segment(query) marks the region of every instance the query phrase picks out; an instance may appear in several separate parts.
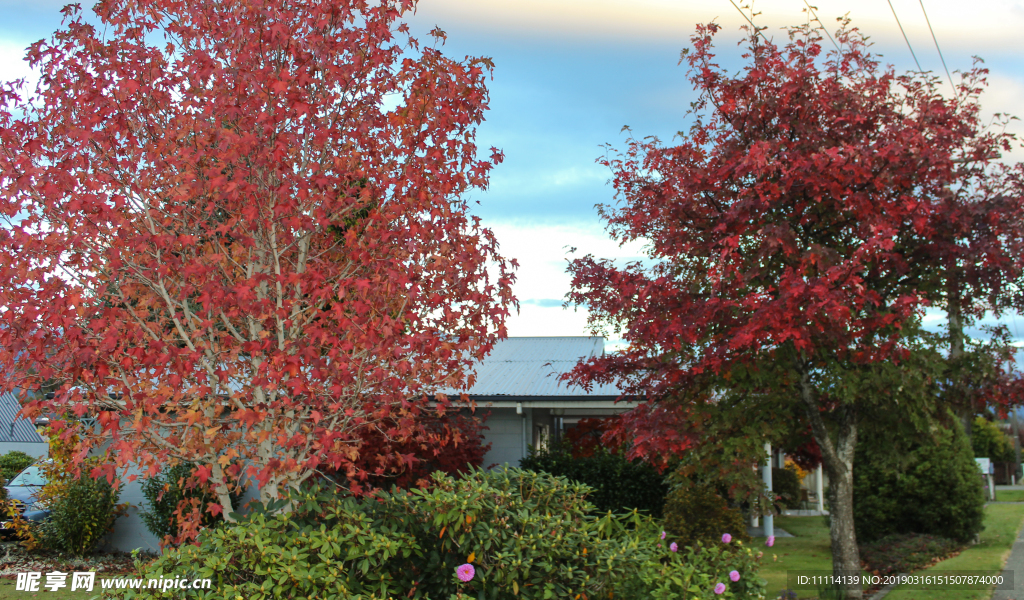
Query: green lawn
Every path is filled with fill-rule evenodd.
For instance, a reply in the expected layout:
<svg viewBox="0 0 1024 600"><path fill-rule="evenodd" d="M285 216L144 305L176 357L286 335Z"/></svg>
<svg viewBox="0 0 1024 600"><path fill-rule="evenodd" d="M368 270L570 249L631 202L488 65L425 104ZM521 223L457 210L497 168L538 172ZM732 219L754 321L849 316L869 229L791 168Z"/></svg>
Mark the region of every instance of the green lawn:
<svg viewBox="0 0 1024 600"><path fill-rule="evenodd" d="M796 536L791 538L778 537L774 546L770 548L763 547L763 539L756 541L757 546L765 551L760 574L768 583L768 599L777 598L780 591L787 587L787 571L796 570L809 570L832 571L829 531L823 517L775 517L775 526ZM799 591L801 599L816 595L814 591Z"/></svg>
<svg viewBox="0 0 1024 600"><path fill-rule="evenodd" d="M932 571L977 570L995 574L1001 571L1015 539L1024 519L1024 505L990 505L986 507L985 529L981 534L981 543L970 547L958 556L938 564L934 567L918 572L925 573ZM885 600L988 600L991 596L991 590L909 590L898 588L887 596Z"/></svg>
<svg viewBox="0 0 1024 600"><path fill-rule="evenodd" d="M763 548L763 539L755 542L765 553L760 574L768 583L768 599L776 598L781 590L787 587L787 570L831 570L831 550L828 530L822 517L777 517L774 525L796 536L792 538L777 538L774 548ZM970 547L958 556L919 573L930 571L974 570L995 573L1001 571L1013 542L1024 520L1024 504L1018 505L987 505L985 513L985 529L981 535L981 543ZM981 590L906 590L898 589L887 595L886 600L987 600L992 592ZM810 590L799 590L799 598L813 598L817 593Z"/></svg>
<svg viewBox="0 0 1024 600"><path fill-rule="evenodd" d="M1004 502L1024 502L1024 490L996 490L996 500Z"/></svg>

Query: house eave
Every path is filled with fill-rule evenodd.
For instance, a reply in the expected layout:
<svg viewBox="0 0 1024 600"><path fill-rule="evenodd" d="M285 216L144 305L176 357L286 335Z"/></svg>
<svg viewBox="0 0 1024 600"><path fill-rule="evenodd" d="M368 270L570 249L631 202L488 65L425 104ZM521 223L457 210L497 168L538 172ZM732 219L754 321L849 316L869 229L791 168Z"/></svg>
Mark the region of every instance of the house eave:
<svg viewBox="0 0 1024 600"><path fill-rule="evenodd" d="M577 397L551 396L471 396L472 404L459 401L451 401L451 407L466 408L474 405L478 408L515 408L519 406L524 408L573 409L616 409L625 411L636 407L640 402L629 400L619 400L619 396L597 396ZM431 399L429 404L433 408L437 403Z"/></svg>

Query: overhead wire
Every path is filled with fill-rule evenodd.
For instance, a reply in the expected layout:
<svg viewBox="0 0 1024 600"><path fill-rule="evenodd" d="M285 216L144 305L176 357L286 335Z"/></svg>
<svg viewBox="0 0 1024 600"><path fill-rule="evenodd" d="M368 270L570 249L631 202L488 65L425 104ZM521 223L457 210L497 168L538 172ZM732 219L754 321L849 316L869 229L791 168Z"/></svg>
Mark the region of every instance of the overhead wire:
<svg viewBox="0 0 1024 600"><path fill-rule="evenodd" d="M923 72L921 65L917 58L915 53L904 30L892 3L892 0L888 0L889 5L907 45L914 60L918 68L918 72Z"/></svg>
<svg viewBox="0 0 1024 600"><path fill-rule="evenodd" d="M734 7L754 29L757 35L760 35L763 40L767 43L770 43L768 39L762 34L760 29L755 25L751 18L746 15L742 10L735 2L734 0L729 0Z"/></svg>
<svg viewBox="0 0 1024 600"><path fill-rule="evenodd" d="M956 95L956 87L954 84L949 71L947 67L938 42L924 6L923 0L919 0L920 5L930 32L944 68L954 93Z"/></svg>
<svg viewBox="0 0 1024 600"><path fill-rule="evenodd" d="M805 4L810 11L810 14L813 16L814 20L818 22L822 30L835 47L841 54L841 50L836 42L832 37L828 31L818 17L816 13L815 8L810 5L807 0L803 0Z"/></svg>

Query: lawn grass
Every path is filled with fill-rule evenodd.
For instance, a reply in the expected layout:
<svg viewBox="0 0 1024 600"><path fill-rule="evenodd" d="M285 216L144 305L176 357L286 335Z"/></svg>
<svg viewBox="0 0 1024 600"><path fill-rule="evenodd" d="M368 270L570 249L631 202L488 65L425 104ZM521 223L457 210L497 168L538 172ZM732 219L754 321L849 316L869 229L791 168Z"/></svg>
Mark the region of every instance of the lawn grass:
<svg viewBox="0 0 1024 600"><path fill-rule="evenodd" d="M765 552L759 575L767 581L768 598L777 598L781 590L787 588L787 571L805 570L832 571L829 530L823 517L789 517L775 517L774 523L776 527L790 533L795 537L777 537L773 548L764 548L764 538L755 540L755 546ZM808 598L817 594L813 591L799 591L800 598Z"/></svg>
<svg viewBox="0 0 1024 600"><path fill-rule="evenodd" d="M823 517L777 517L774 525L796 536L792 538L777 538L774 548L763 548L763 538L753 542L766 552L759 575L767 580L768 599L777 598L780 591L787 587L787 571L804 570L832 571L829 532ZM986 505L984 523L985 529L981 534L981 542L963 551L960 555L917 573L922 574L931 571L955 571L960 570L983 571L993 574L1000 572L1024 519L1024 504ZM907 590L898 588L886 596L886 600L989 600L991 593L987 590ZM813 598L817 593L812 590L798 590L799 598Z"/></svg>
<svg viewBox="0 0 1024 600"><path fill-rule="evenodd" d="M1024 490L996 490L996 501L1007 502L1024 502Z"/></svg>
<svg viewBox="0 0 1024 600"><path fill-rule="evenodd" d="M984 530L981 534L981 542L966 549L958 556L940 563L931 568L916 572L923 575L929 572L967 570L984 572L994 574L1000 573L1024 519L1024 505L987 505L985 511ZM936 589L924 590L909 590L901 587L894 590L887 596L885 600L988 600L991 596L991 590Z"/></svg>

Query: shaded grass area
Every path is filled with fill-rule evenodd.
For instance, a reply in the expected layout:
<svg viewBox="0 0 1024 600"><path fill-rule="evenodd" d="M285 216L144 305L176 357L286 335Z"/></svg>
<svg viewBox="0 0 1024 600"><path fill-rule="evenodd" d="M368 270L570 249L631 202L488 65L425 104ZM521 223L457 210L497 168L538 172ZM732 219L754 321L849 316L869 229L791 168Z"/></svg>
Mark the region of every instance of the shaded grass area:
<svg viewBox="0 0 1024 600"><path fill-rule="evenodd" d="M1024 490L996 490L996 501L1005 502L1024 502Z"/></svg>
<svg viewBox="0 0 1024 600"><path fill-rule="evenodd" d="M767 580L768 598L774 600L787 585L787 571L808 570L830 571L832 567L829 533L823 517L776 517L775 526L797 536L792 538L777 538L774 548L764 548L764 538L756 539L753 544L766 552L759 575ZM981 542L966 549L959 555L916 573L920 574L948 571L983 571L994 575L1001 571L1024 518L1024 504L986 505L984 523L985 529L981 534ZM942 589L912 590L898 588L886 596L886 600L989 600L991 590ZM817 597L817 592L813 590L798 590L798 597L802 599Z"/></svg>
<svg viewBox="0 0 1024 600"><path fill-rule="evenodd" d="M754 546L764 551L760 575L767 581L768 599L777 598L782 589L787 588L787 571L809 570L828 571L832 569L829 532L824 517L775 517L774 523L776 527L792 534L792 538L777 538L774 546L770 548L764 547L764 538L754 539ZM801 599L815 596L816 592L802 589L798 594Z"/></svg>
<svg viewBox="0 0 1024 600"><path fill-rule="evenodd" d="M965 570L983 571L989 574L997 574L1001 571L1015 539L1024 519L1024 505L987 505L985 511L984 530L981 534L981 542L966 549L959 555L929 568L916 572L920 574L935 572ZM991 590L973 590L946 588L937 588L926 590L912 590L901 587L896 589L887 596L885 600L988 600L991 596Z"/></svg>

